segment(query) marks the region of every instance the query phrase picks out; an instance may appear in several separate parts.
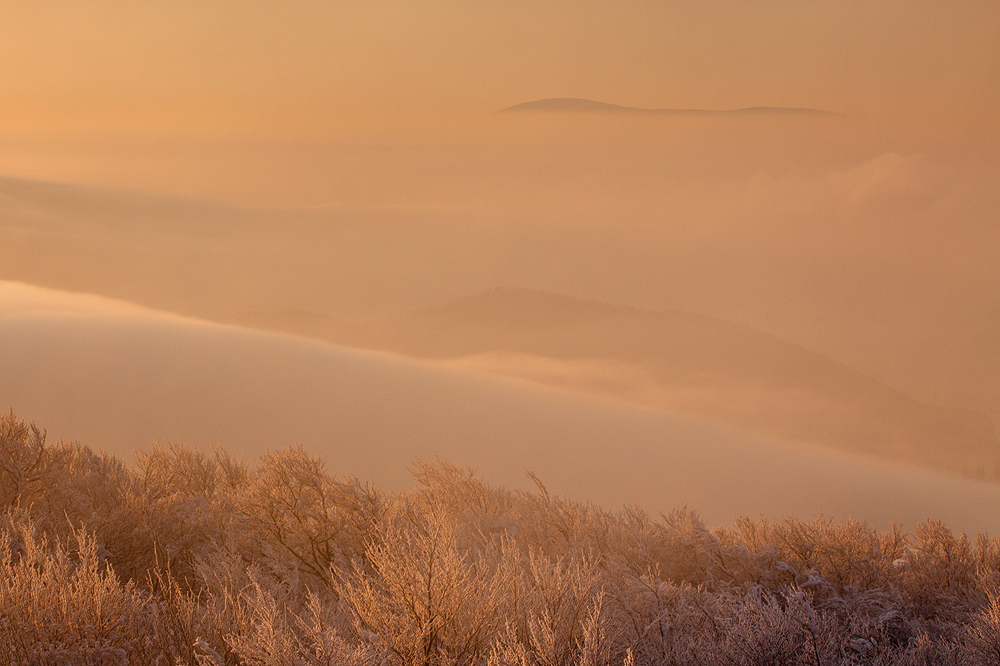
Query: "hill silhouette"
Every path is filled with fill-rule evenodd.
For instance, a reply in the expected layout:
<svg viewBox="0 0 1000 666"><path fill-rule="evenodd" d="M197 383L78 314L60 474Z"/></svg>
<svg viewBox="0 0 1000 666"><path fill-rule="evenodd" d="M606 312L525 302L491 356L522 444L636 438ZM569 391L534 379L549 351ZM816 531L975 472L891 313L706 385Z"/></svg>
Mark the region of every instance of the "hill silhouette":
<svg viewBox="0 0 1000 666"><path fill-rule="evenodd" d="M499 113L579 113L602 114L659 115L814 115L835 116L840 114L812 108L759 106L727 110L703 109L643 108L624 106L580 98L547 98L518 104L502 109Z"/></svg>

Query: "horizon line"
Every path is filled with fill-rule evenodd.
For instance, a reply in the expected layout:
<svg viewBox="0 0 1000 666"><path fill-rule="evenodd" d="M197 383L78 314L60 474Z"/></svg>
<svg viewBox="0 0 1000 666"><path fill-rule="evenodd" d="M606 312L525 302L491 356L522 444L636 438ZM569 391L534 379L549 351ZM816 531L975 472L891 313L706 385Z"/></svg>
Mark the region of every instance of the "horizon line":
<svg viewBox="0 0 1000 666"><path fill-rule="evenodd" d="M592 113L650 115L677 115L774 114L844 116L845 114L807 107L756 106L734 109L657 108L645 108L620 105L592 100L584 98L566 97L564 98L546 98L520 103L502 109L495 113Z"/></svg>

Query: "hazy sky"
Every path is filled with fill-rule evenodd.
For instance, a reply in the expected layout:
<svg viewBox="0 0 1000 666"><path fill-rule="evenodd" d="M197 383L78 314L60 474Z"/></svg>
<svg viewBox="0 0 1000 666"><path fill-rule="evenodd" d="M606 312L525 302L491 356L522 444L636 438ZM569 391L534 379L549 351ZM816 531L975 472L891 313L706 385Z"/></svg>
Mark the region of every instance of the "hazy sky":
<svg viewBox="0 0 1000 666"><path fill-rule="evenodd" d="M146 0L9 0L0 10L0 131L114 128L260 132L312 136L336 136L347 127L417 122L438 115L486 113L518 102L545 97L578 96L636 106L726 108L765 105L816 107L869 117L915 116L966 124L995 123L1000 111L1000 4L992 0L929 1L845 0L738 2L727 0L633 2L556 1L450 2L195 0L158 1Z"/></svg>

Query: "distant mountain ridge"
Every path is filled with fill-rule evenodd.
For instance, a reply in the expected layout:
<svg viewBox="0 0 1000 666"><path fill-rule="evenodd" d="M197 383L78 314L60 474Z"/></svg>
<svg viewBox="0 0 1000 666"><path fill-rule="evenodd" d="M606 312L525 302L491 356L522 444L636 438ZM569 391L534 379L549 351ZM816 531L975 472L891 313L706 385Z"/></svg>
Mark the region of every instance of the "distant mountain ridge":
<svg viewBox="0 0 1000 666"><path fill-rule="evenodd" d="M736 323L684 311L651 311L536 290L496 288L388 320L351 323L317 315L309 317L262 313L231 318L231 323L314 336L338 344L442 362L451 366L622 399L631 403L712 420L759 434L918 463L934 468L1000 481L1000 459L992 421L985 414L921 402L840 362L761 331Z"/></svg>
<svg viewBox="0 0 1000 666"><path fill-rule="evenodd" d="M662 108L651 109L618 105L581 98L547 98L518 104L502 109L499 113L574 113L640 115L792 115L837 116L842 115L832 112L818 109L799 107L783 107L761 106L725 110L711 109L684 109Z"/></svg>

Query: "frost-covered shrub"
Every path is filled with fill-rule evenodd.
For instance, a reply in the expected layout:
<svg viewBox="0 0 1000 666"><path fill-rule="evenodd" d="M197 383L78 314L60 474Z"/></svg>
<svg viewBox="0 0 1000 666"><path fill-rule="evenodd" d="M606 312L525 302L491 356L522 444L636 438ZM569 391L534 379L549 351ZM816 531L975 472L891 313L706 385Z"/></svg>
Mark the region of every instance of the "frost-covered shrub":
<svg viewBox="0 0 1000 666"><path fill-rule="evenodd" d="M390 652L394 662L407 666L430 664L476 664L499 629L513 582L503 554L504 543L498 539L486 548L472 549L440 507L418 501L401 502L380 523L366 552L366 562L349 573L337 577L337 590L355 620L359 635L375 649Z"/></svg>
<svg viewBox="0 0 1000 666"><path fill-rule="evenodd" d="M219 450L208 453L177 445L152 447L131 465L76 444L47 442L43 431L7 413L0 421L0 664L111 664L428 666L442 664L541 666L807 664L837 665L998 664L1000 654L1000 541L982 535L970 540L933 521L920 524L908 535L897 529L878 531L858 521L742 520L712 531L686 507L656 518L632 506L615 512L550 494L537 478L535 492L492 487L467 469L440 462L413 464L414 489L389 494L363 480L329 475L323 462L299 448L285 448L245 465Z"/></svg>
<svg viewBox="0 0 1000 666"><path fill-rule="evenodd" d="M74 543L51 542L37 534L30 520L23 517L0 530L0 662L14 664L149 664L164 648L156 631L156 609L154 599L131 583L122 584L100 555L93 537L80 533L74 534Z"/></svg>
<svg viewBox="0 0 1000 666"><path fill-rule="evenodd" d="M383 512L385 501L376 486L352 477L333 479L326 473L321 459L310 456L299 446L264 455L248 476L247 482L236 491L233 501L239 520L239 528L252 537L240 546L261 556L272 554L290 559L291 563L311 576L315 584L329 584L331 567L345 569L362 556Z"/></svg>

